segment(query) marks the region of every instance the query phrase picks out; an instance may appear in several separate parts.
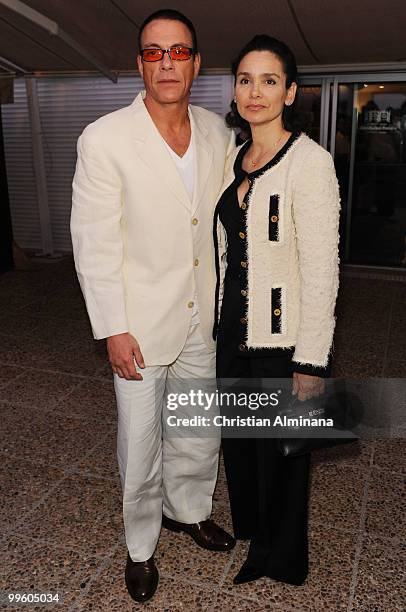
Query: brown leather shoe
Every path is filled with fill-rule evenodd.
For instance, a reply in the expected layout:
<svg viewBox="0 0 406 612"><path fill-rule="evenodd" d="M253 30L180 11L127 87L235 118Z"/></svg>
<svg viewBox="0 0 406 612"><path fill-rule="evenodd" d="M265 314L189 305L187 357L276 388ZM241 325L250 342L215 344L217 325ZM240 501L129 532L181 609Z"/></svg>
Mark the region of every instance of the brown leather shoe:
<svg viewBox="0 0 406 612"><path fill-rule="evenodd" d="M187 524L176 521L163 515L162 525L167 529L176 532L184 532L190 535L199 546L206 549L216 551L228 551L233 549L236 543L233 537L226 532L213 521L209 519L204 521L192 524Z"/></svg>
<svg viewBox="0 0 406 612"><path fill-rule="evenodd" d="M125 582L129 593L133 600L142 603L152 598L157 588L159 580L159 576L158 571L155 565L153 557L143 562L134 562L128 553L125 574Z"/></svg>

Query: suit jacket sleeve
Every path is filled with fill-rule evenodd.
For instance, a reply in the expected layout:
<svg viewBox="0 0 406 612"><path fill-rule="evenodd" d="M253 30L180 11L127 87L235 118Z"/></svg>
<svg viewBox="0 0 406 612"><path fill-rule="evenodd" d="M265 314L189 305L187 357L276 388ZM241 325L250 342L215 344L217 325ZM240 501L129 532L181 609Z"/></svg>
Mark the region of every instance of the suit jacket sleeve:
<svg viewBox="0 0 406 612"><path fill-rule="evenodd" d="M93 144L88 127L78 140L78 155L76 169L73 181L73 192L71 222L71 232L76 269L92 327L94 338L99 339L129 331L125 305L125 294L122 274L123 244L120 224L122 212L121 201L121 181L111 162L101 146Z"/></svg>
<svg viewBox="0 0 406 612"><path fill-rule="evenodd" d="M306 158L297 176L293 202L293 212L300 277L300 315L297 341L293 358L293 365L295 371L321 376L328 375L335 322L334 312L338 288L339 260L338 253L339 231L339 213L340 207L339 188L331 155L319 146L314 153Z"/></svg>

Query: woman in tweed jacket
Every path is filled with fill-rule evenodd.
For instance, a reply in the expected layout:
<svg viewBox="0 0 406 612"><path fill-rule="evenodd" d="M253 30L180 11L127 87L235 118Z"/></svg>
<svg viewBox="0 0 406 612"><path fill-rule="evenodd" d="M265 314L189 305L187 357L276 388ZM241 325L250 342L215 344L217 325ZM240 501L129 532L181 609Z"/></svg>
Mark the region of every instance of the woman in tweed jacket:
<svg viewBox="0 0 406 612"><path fill-rule="evenodd" d="M297 74L295 57L283 42L261 34L243 48L233 66L235 96L228 122L249 132L252 138L238 148L230 161L221 196L216 208L214 233L218 278L216 301L217 378L293 378L293 393L303 400L324 392L324 378L330 374L332 341L335 322L334 312L338 286L338 234L340 201L333 161L329 153L303 133L289 129L289 114L295 101ZM235 537L251 540L248 557L233 582L238 584L266 576L292 584L303 584L308 571L307 511L310 456L284 458L276 451L275 439L240 439L224 438L223 449Z"/></svg>

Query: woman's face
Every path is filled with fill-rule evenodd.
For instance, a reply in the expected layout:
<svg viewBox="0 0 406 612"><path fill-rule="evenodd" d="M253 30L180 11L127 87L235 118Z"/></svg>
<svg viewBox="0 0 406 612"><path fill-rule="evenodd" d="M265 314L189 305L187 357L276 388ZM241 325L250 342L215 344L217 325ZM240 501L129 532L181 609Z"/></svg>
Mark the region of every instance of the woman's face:
<svg viewBox="0 0 406 612"><path fill-rule="evenodd" d="M278 57L269 51L252 51L242 59L238 67L236 78L235 93L237 108L240 116L252 125L266 124L275 120L280 121L285 104L289 105L293 103L297 87L296 83L292 83L290 88L286 90L286 76L284 72L282 63Z"/></svg>

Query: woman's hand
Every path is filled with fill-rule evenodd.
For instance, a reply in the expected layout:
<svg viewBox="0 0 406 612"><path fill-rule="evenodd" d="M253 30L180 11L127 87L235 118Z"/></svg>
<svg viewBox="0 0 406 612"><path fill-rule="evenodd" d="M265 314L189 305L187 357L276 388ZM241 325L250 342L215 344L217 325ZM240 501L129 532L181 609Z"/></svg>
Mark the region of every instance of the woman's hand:
<svg viewBox="0 0 406 612"><path fill-rule="evenodd" d="M294 372L293 375L293 387L292 394L297 396L300 401L304 401L317 396L321 395L325 390L325 379L315 376Z"/></svg>

